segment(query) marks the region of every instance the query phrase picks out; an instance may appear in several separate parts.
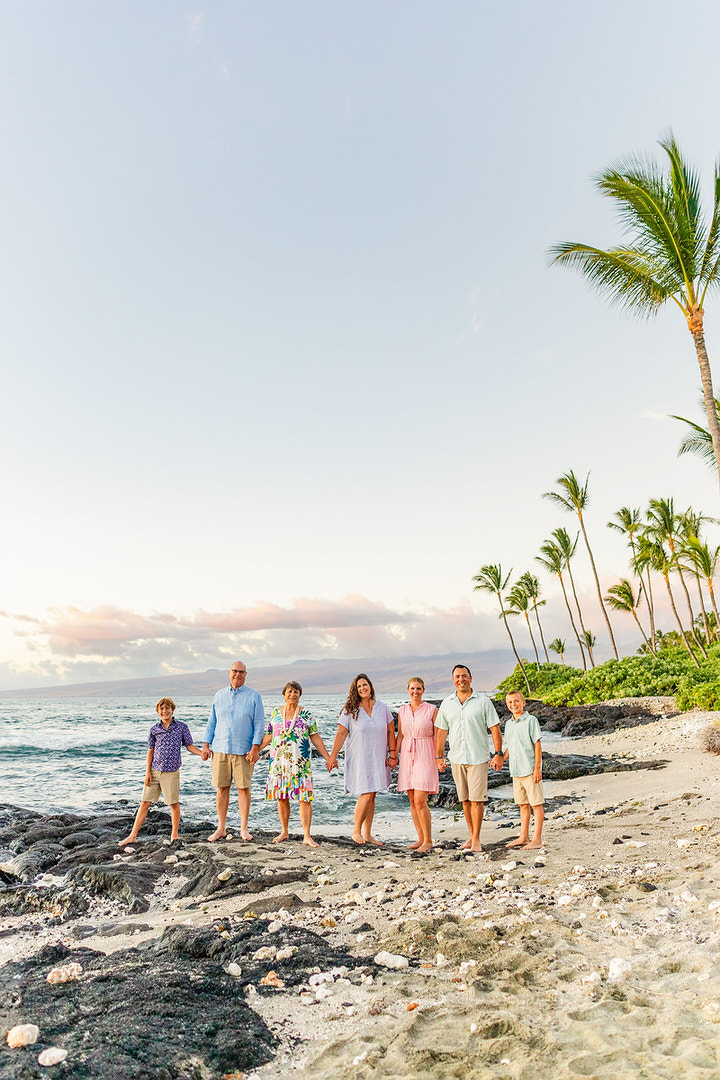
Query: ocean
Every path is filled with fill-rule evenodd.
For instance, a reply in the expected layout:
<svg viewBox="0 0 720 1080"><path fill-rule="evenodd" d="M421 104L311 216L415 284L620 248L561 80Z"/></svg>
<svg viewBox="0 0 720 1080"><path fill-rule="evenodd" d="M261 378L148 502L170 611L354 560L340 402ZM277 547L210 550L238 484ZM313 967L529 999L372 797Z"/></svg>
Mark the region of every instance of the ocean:
<svg viewBox="0 0 720 1080"><path fill-rule="evenodd" d="M148 731L157 720L154 698L129 697L124 699L66 698L56 701L9 698L0 702L0 801L45 813L68 811L89 813L127 800L133 810L139 804L144 779ZM344 762L341 754L339 769L328 775L323 760L313 757L314 802L313 807L313 829L321 833L324 826L351 823L355 800L344 791ZM180 803L185 820L215 820L214 790L210 781L210 764L183 750ZM329 751L337 729L337 718L345 699L344 695L304 695L301 702L312 714ZM265 802L265 785L269 761L263 756L255 767L252 783L251 827L274 829L278 820L275 802ZM197 745L202 745L211 699L207 697L175 697L177 718L187 723ZM381 816L401 814L407 819L405 833L414 835L406 796L390 792L377 794L376 815ZM267 715L283 701L280 695L263 695ZM233 828L238 826L237 801L232 795L228 825ZM384 698L393 710L408 699L405 695ZM291 832L299 828L296 809L291 816Z"/></svg>

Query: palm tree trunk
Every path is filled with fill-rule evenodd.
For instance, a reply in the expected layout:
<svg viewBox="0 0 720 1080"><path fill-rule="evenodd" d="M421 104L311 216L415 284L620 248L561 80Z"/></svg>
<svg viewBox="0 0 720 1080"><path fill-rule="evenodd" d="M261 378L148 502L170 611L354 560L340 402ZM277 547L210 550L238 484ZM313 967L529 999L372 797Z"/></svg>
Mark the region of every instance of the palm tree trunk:
<svg viewBox="0 0 720 1080"><path fill-rule="evenodd" d="M637 615L635 610L633 609L632 613L644 640L646 644L652 651L652 647L645 633L641 623Z"/></svg>
<svg viewBox="0 0 720 1080"><path fill-rule="evenodd" d="M506 629L510 638L512 648L518 665L522 671L528 695L528 698L532 696L531 690L526 670L518 654L512 634L506 618L501 594L498 591L497 596L500 605L501 615Z"/></svg>
<svg viewBox="0 0 720 1080"><path fill-rule="evenodd" d="M719 478L720 480L720 425L715 404L710 366L705 343L703 324L703 309L697 304L687 317L688 327L693 338L700 370L704 402L708 424L708 429L711 436Z"/></svg>
<svg viewBox="0 0 720 1080"><path fill-rule="evenodd" d="M587 671L587 665L585 655L581 641L581 639L574 621L572 610L568 598L563 579L562 574L558 573L564 598L572 627L573 631L574 632L580 649L582 665L585 672Z"/></svg>
<svg viewBox="0 0 720 1080"><path fill-rule="evenodd" d="M649 613L651 634L651 649L654 655L657 655L655 641L655 636L656 632L654 614L654 602L651 581L651 575L650 568L648 565L647 572L647 585L646 598L648 602Z"/></svg>
<svg viewBox="0 0 720 1080"><path fill-rule="evenodd" d="M605 619L615 659L619 659L619 655L617 649L611 625L604 602L595 563L585 529L582 513L578 510L578 517L594 575L599 602Z"/></svg>
<svg viewBox="0 0 720 1080"><path fill-rule="evenodd" d="M703 619L703 623L705 631L706 643L709 647L710 643L710 630L708 618L703 596L702 591L700 575L696 568L694 572L697 586L698 593Z"/></svg>
<svg viewBox="0 0 720 1080"><path fill-rule="evenodd" d="M689 643L677 611L669 580L669 572L666 571L663 576L665 581L673 612L676 619L683 642L693 661L699 669L700 665Z"/></svg>
<svg viewBox="0 0 720 1080"><path fill-rule="evenodd" d="M527 611L524 611L524 614L531 639L536 660L536 664L539 672L540 664L539 656L534 637L532 631L530 620Z"/></svg>
<svg viewBox="0 0 720 1080"><path fill-rule="evenodd" d="M584 637L587 633L583 620L581 610L577 596L569 559L567 563L568 574L570 579L572 591L577 609L580 624ZM585 639L582 643L581 648L584 646L587 650L590 657L591 667L595 667L594 661L590 650Z"/></svg>
<svg viewBox="0 0 720 1080"><path fill-rule="evenodd" d="M544 637L539 616L537 603L534 607L534 610L538 628L546 661L549 663L549 656Z"/></svg>
<svg viewBox="0 0 720 1080"><path fill-rule="evenodd" d="M716 604L714 593L713 580L710 576L707 581L712 607L716 618L716 637L720 630L720 616Z"/></svg>

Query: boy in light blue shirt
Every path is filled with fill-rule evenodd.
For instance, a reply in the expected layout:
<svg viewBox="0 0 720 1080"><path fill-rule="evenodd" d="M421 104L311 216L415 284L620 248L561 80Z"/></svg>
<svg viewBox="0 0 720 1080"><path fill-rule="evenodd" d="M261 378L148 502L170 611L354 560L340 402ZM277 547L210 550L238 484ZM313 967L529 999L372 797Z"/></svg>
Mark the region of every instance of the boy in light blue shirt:
<svg viewBox="0 0 720 1080"><path fill-rule="evenodd" d="M521 835L507 844L508 848L519 847L532 850L542 848L542 830L544 819L544 795L542 781L542 752L540 738L540 728L538 719L525 711L526 702L521 692L511 692L506 697L506 704L511 714L506 723L504 735L506 744L502 760L509 760L510 772L513 778L514 798L520 809ZM531 808L534 820L534 827L532 841L529 835Z"/></svg>

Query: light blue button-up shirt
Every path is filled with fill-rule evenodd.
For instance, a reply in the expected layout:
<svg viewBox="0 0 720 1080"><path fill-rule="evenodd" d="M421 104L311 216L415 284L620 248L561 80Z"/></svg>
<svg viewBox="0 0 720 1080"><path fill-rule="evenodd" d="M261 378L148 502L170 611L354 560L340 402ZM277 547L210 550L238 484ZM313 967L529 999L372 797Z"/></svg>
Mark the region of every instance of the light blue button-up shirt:
<svg viewBox="0 0 720 1080"><path fill-rule="evenodd" d="M539 741L541 734L539 722L535 716L524 712L516 721L511 713L506 722L505 729L505 741L509 754L509 768L512 776L523 777L531 776L534 772L535 764L535 743Z"/></svg>
<svg viewBox="0 0 720 1080"><path fill-rule="evenodd" d="M491 728L499 725L499 717L492 703L487 695L473 691L468 699L462 704L455 693L444 699L435 718L435 727L447 730L450 743L450 751L449 758L451 763L469 765L486 763L489 759L489 740L488 733Z"/></svg>
<svg viewBox="0 0 720 1080"><path fill-rule="evenodd" d="M236 689L228 686L215 693L205 733L204 741L209 744L214 752L233 754L245 754L255 745L259 745L262 741L265 729L264 709L262 699L258 692L244 685Z"/></svg>

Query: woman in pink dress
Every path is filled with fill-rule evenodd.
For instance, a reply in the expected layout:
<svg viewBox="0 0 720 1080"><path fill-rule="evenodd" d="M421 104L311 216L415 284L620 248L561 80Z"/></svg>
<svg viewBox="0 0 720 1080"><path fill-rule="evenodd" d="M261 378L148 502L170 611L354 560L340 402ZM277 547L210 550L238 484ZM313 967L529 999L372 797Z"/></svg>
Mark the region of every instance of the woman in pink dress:
<svg viewBox="0 0 720 1080"><path fill-rule="evenodd" d="M423 701L424 683L420 677L412 677L407 686L411 701L399 709L397 749L400 755L397 791L407 791L413 820L418 836L418 841L407 846L412 850L424 853L433 847L431 831L431 813L427 804L429 794L438 792L439 788L437 763L435 759L435 728L434 721L438 710L434 705Z"/></svg>

